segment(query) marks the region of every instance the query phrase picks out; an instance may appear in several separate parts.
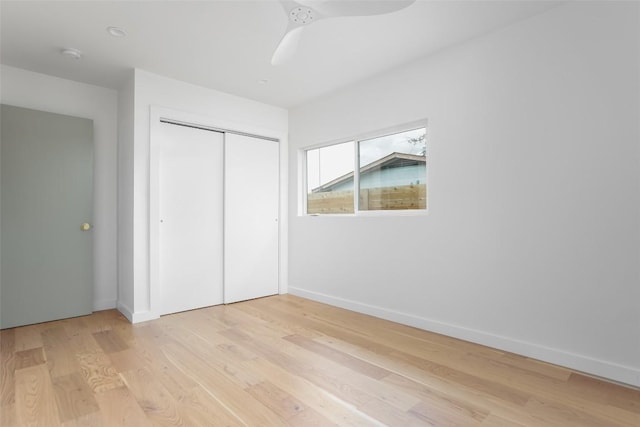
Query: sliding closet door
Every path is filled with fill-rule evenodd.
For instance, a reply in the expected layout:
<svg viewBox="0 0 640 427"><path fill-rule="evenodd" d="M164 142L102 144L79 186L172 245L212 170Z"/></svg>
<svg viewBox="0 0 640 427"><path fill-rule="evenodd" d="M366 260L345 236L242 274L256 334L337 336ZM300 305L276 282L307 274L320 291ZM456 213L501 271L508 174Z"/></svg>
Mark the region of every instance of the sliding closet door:
<svg viewBox="0 0 640 427"><path fill-rule="evenodd" d="M279 189L279 148L277 142L251 137L232 134L225 134L225 244L224 251L225 255L224 272L225 279L224 298L225 304L279 293L278 271L279 249L278 241Z"/></svg>
<svg viewBox="0 0 640 427"><path fill-rule="evenodd" d="M223 206L223 133L163 123L159 138L159 216L160 220L159 241L159 273L160 293L162 301L161 314L173 313L223 303Z"/></svg>

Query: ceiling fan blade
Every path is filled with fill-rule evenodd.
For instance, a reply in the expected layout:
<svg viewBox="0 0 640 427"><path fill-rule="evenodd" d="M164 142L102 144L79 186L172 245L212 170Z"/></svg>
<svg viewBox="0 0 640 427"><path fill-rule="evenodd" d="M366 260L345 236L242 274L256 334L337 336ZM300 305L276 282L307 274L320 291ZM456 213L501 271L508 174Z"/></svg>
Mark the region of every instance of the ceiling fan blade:
<svg viewBox="0 0 640 427"><path fill-rule="evenodd" d="M276 65L282 64L294 55L301 37L303 27L313 24L319 20L332 17L380 15L397 11L407 7L417 0L287 0L278 0L287 15L289 23L286 31L272 57L271 64Z"/></svg>
<svg viewBox="0 0 640 427"><path fill-rule="evenodd" d="M295 0L300 4L313 9L325 17L352 16L365 16L386 14L401 10L413 4L416 0Z"/></svg>
<svg viewBox="0 0 640 427"><path fill-rule="evenodd" d="M274 53L271 60L271 65L279 65L285 62L294 55L302 35L303 27L297 27L289 28L281 40Z"/></svg>

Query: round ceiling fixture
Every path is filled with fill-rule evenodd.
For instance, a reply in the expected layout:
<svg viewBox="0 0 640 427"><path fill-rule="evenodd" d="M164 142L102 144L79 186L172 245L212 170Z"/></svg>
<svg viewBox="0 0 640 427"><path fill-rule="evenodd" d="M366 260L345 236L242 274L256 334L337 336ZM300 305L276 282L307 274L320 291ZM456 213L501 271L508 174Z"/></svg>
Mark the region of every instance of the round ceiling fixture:
<svg viewBox="0 0 640 427"><path fill-rule="evenodd" d="M111 36L116 37L125 37L127 34L125 30L121 28L113 26L110 26L106 28L106 30Z"/></svg>
<svg viewBox="0 0 640 427"><path fill-rule="evenodd" d="M61 50L61 55L68 58L78 60L82 58L83 54L80 50L73 48L65 48Z"/></svg>

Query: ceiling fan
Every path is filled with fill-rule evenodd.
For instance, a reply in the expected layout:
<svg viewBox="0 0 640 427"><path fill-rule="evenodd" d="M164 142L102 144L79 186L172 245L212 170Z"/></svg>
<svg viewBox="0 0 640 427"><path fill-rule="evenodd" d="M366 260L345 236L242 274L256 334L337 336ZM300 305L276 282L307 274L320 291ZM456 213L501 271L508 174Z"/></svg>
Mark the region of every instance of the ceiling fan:
<svg viewBox="0 0 640 427"><path fill-rule="evenodd" d="M278 65L284 63L294 55L305 27L323 19L347 16L365 16L386 14L403 9L415 2L415 0L290 0L279 0L288 18L288 25L283 36L272 57L271 61L272 65Z"/></svg>

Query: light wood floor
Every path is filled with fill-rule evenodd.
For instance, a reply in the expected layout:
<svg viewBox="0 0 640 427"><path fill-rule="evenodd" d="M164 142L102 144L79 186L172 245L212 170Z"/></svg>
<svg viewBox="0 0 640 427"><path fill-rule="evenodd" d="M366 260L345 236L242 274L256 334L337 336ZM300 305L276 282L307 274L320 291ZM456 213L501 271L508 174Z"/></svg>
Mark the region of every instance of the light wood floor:
<svg viewBox="0 0 640 427"><path fill-rule="evenodd" d="M208 426L242 425L249 426L381 425L402 426L422 425L499 426L640 426L640 391L604 382L559 367L287 295L165 316L158 320L131 326L115 309L88 316L1 331L0 426L90 425L95 426L197 425Z"/></svg>

